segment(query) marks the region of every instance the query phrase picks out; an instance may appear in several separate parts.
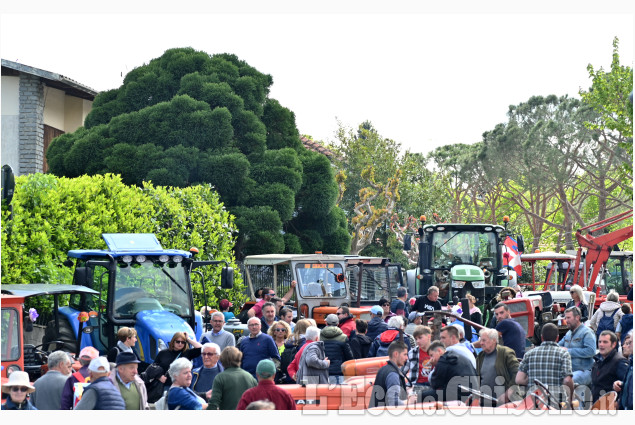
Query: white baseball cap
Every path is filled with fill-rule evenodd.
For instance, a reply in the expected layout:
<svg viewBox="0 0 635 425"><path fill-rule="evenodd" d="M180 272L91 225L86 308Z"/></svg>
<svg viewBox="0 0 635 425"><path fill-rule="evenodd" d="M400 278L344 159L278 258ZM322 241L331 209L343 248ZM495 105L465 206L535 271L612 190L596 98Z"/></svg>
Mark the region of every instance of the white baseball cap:
<svg viewBox="0 0 635 425"><path fill-rule="evenodd" d="M98 357L90 361L88 368L89 370L93 372L100 373L106 373L110 372L110 365L108 361L105 357Z"/></svg>

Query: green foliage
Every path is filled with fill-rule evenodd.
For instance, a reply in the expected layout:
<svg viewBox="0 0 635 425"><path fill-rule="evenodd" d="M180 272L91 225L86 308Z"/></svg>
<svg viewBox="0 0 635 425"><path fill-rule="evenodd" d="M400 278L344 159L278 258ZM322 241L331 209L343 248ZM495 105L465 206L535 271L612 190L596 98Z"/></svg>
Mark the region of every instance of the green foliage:
<svg viewBox="0 0 635 425"><path fill-rule="evenodd" d="M199 248L199 259L226 260L236 270L233 252L235 226L232 218L220 202L218 196L209 185L200 185L181 189L156 186L148 183L140 187L124 185L120 177L109 174L74 178L58 178L52 175L35 174L16 178L16 187L13 202L13 218L8 220L8 211L4 206L2 212L2 283L37 283L70 284L72 280L72 269L62 266L70 249L106 249L101 233L154 233L164 247L187 250L192 246ZM241 278L237 274L234 288L227 291L218 288L213 291L216 296L240 303L244 298ZM220 287L220 269L204 269L207 288ZM196 305L203 305L201 284L193 284ZM213 297L207 302L216 302Z"/></svg>
<svg viewBox="0 0 635 425"><path fill-rule="evenodd" d="M302 156L307 152L300 140L293 112L268 97L272 79L231 54L210 55L190 48L168 49L162 56L134 69L126 75L122 86L98 95L83 128L53 140L46 154L50 172L58 176L73 177L111 173L119 174L124 184L140 186L145 182L178 188L201 184L212 184L227 208L238 213L240 233L236 253L240 258L247 253L240 250L246 246L250 252L281 252L298 249L299 243L295 238L287 238L291 246L285 247L283 233L300 234L305 229L289 225L292 219L303 214L314 214L316 220L323 220L335 206L337 188L327 160L323 158L319 170L308 169L309 176L305 174ZM255 227L240 219L243 212L251 217L264 206L267 227ZM310 163L319 161L312 157Z"/></svg>

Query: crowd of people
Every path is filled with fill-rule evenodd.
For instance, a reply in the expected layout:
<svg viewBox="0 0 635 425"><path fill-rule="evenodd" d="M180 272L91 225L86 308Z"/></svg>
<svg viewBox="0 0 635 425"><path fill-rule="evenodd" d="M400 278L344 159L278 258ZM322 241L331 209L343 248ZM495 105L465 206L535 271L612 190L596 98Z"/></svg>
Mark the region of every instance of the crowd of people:
<svg viewBox="0 0 635 425"><path fill-rule="evenodd" d="M488 396L481 399L482 406L494 406L521 399L540 383L546 384L554 399L559 403L594 402L607 392L617 391L620 409L632 409L632 314L627 304L620 305L610 292L606 302L589 319L587 307L577 288L571 288L572 303L563 314L569 331L560 340L557 326L547 323L541 329L541 344L527 351L525 331L512 317L507 304L500 302L493 306L494 324L478 331L478 339L465 340L465 324L458 320L446 323L434 341L431 328L422 324L423 313L441 309L438 288L432 286L426 295L409 299L405 288L400 288L394 300L383 299L370 309L371 320L355 319L346 305L339 306L335 314L327 315L323 329L312 319L293 320L293 312L284 306L288 293L279 304L272 289L264 287L262 299L249 311L248 333L237 341L233 334L223 329L231 303L225 299L219 302L220 311L211 314L211 329L196 340L185 332L175 332L167 348L158 352L152 364L145 364L135 349L137 335L133 328L121 327L117 334L117 344L102 358L94 347L86 347L79 354L80 369L73 372L71 358L63 351L52 352L48 358L48 372L31 384L25 372L13 372L1 390L8 395L1 409L34 410L148 410L152 404L157 409L180 410L243 410L262 409L295 410L296 404L290 394L277 384L341 384L344 380L342 365L347 360L386 356L389 360L376 374L368 407L401 405L414 402L464 400L466 387ZM469 299L471 321L479 325L482 317Z"/></svg>

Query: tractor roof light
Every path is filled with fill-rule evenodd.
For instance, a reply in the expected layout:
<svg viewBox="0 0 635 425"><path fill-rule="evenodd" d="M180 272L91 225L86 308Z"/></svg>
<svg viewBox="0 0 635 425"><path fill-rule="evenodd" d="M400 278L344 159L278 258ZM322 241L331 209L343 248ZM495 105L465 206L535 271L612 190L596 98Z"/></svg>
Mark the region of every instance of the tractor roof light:
<svg viewBox="0 0 635 425"><path fill-rule="evenodd" d="M503 222L506 223L508 223L510 220L509 216L505 215L503 218Z"/></svg>
<svg viewBox="0 0 635 425"><path fill-rule="evenodd" d="M169 260L169 256L164 254L159 256L159 261L162 263L167 263Z"/></svg>
<svg viewBox="0 0 635 425"><path fill-rule="evenodd" d="M146 260L146 256L144 255L138 255L135 257L135 261L138 263L144 263Z"/></svg>
<svg viewBox="0 0 635 425"><path fill-rule="evenodd" d="M122 257L122 261L125 263L129 264L133 261L133 257L130 255L125 255Z"/></svg>
<svg viewBox="0 0 635 425"><path fill-rule="evenodd" d="M172 261L175 263L181 263L183 260L183 256L177 255L172 257Z"/></svg>

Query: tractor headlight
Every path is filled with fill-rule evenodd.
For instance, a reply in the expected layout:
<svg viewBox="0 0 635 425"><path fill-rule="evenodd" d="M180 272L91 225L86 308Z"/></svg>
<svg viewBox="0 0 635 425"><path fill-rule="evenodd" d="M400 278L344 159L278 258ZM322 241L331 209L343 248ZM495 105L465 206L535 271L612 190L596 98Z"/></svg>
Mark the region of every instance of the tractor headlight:
<svg viewBox="0 0 635 425"><path fill-rule="evenodd" d="M473 281L472 284L473 288L477 289L481 289L485 287L485 281Z"/></svg>

